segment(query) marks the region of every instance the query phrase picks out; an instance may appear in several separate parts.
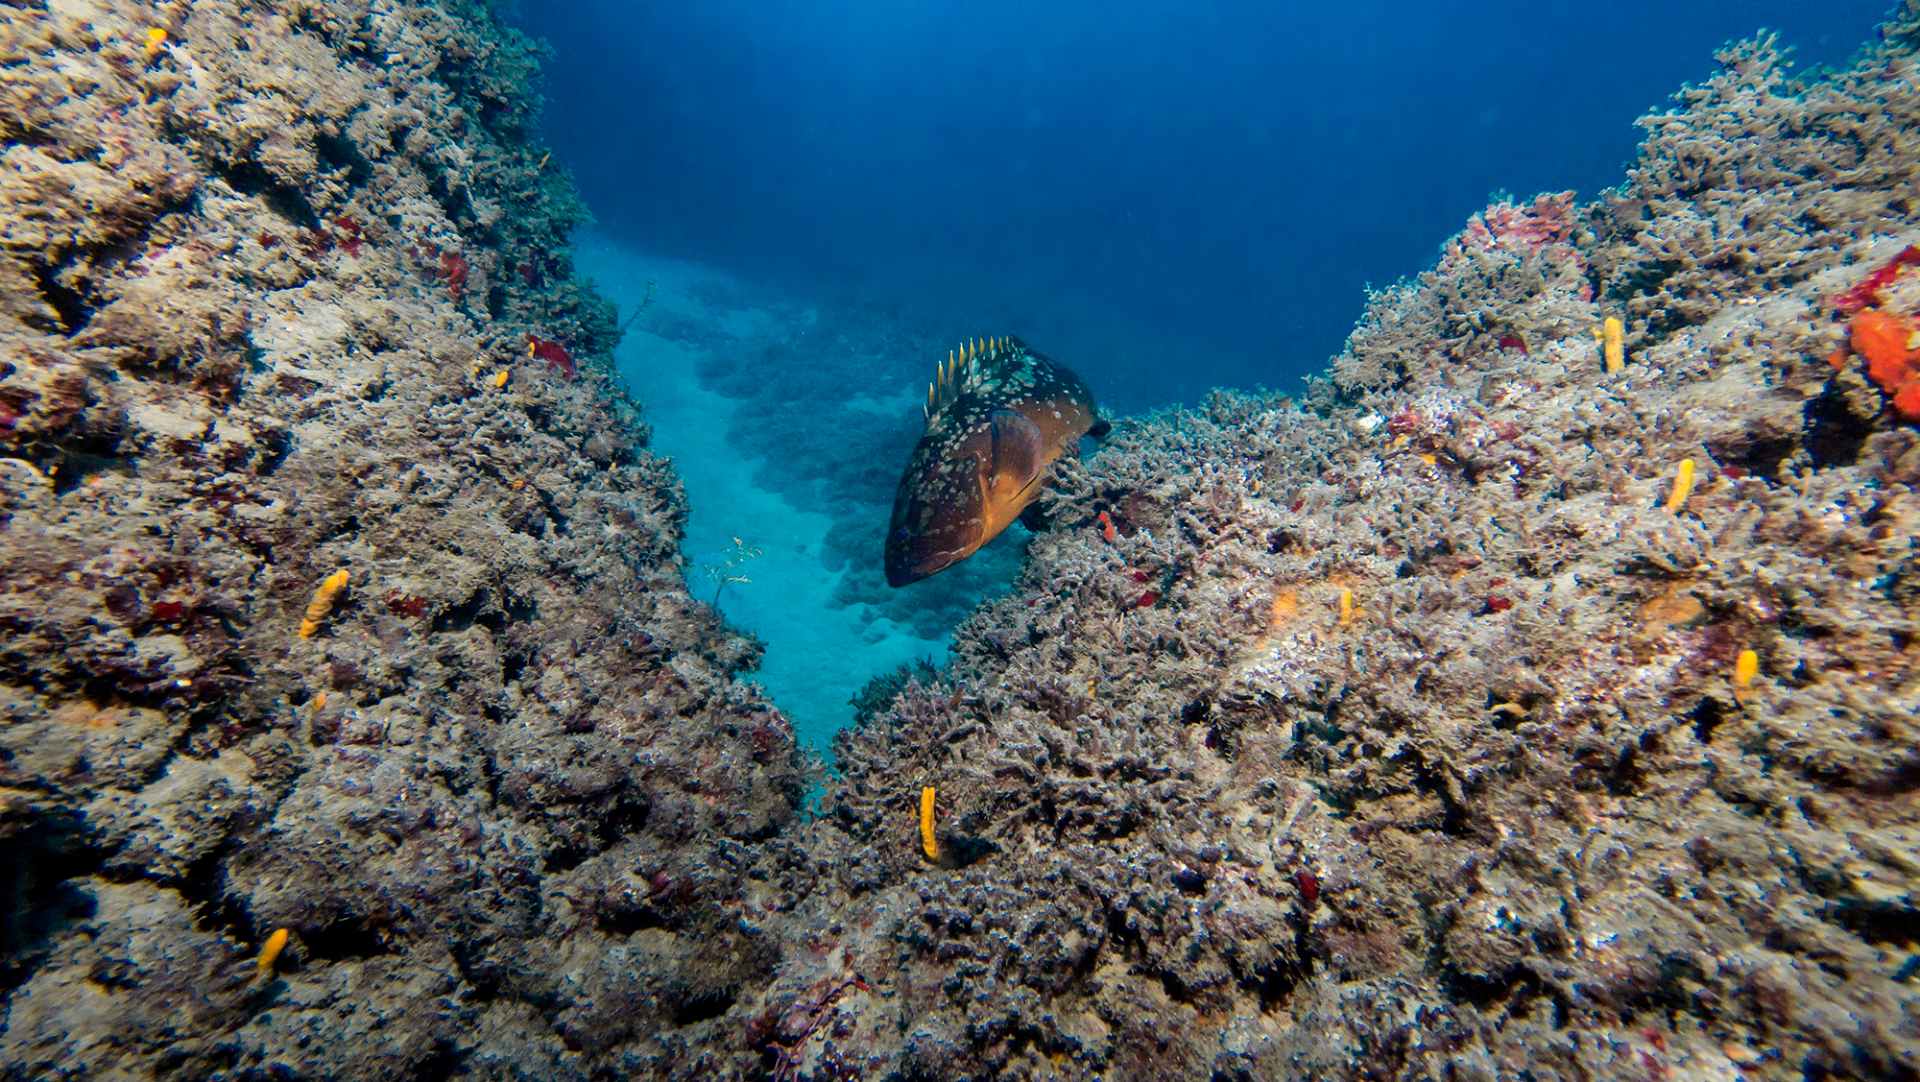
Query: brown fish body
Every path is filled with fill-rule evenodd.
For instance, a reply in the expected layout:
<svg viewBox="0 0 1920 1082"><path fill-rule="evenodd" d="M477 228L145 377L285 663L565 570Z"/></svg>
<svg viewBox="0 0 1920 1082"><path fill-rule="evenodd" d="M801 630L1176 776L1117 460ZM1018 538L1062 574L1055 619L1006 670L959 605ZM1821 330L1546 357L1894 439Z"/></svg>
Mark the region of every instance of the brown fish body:
<svg viewBox="0 0 1920 1082"><path fill-rule="evenodd" d="M1101 425L1091 393L1078 376L1013 338L969 343L941 365L927 397L927 425L898 487L886 544L886 570L889 583L897 588L922 579L966 558L1009 526L1036 498L1054 461L1077 449L1078 440Z"/></svg>

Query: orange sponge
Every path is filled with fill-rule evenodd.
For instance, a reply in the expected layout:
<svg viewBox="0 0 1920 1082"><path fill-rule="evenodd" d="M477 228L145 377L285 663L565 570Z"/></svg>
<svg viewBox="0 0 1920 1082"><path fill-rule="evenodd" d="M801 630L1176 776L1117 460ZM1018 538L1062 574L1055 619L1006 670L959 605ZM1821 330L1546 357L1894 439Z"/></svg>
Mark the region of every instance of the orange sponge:
<svg viewBox="0 0 1920 1082"><path fill-rule="evenodd" d="M1916 330L1910 319L1875 309L1865 309L1855 314L1850 325L1850 343L1854 351L1866 359L1868 377L1892 396L1894 410L1907 420L1920 420L1920 352L1908 347Z"/></svg>

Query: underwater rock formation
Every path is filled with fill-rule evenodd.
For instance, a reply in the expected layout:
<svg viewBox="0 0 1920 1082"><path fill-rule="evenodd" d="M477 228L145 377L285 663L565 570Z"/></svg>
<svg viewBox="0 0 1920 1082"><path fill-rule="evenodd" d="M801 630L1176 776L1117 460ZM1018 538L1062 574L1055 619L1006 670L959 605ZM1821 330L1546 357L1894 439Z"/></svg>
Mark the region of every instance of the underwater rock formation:
<svg viewBox="0 0 1920 1082"><path fill-rule="evenodd" d="M1045 499L1054 526L1033 541L1021 590L967 621L950 672L917 679L835 745L841 778L807 840L820 875L754 1030L764 1063L796 1078L1420 1078L1909 1077L1920 1071L1918 957L1920 648L1912 619L1920 588L1920 437L1847 344L1846 296L1871 280L1874 307L1906 317L1920 309L1920 276L1896 269L1920 233L1912 219L1920 139L1919 12L1910 4L1851 69L1801 85L1765 39L1725 50L1719 73L1656 117L1626 186L1588 205L1560 195L1490 207L1447 245L1434 269L1372 298L1344 353L1300 401L1222 393L1201 407L1121 423L1107 446ZM939 861L923 856L914 801L936 786ZM1619 318L1623 364L1609 373L1597 329Z"/></svg>
<svg viewBox="0 0 1920 1082"><path fill-rule="evenodd" d="M0 223L0 851L7 914L0 924L0 1073L10 1077L417 1077L467 1069L557 1078L714 1023L744 975L764 967L741 867L794 816L804 786L785 717L736 675L759 651L687 596L677 562L685 499L607 370L613 313L572 278L564 240L585 211L533 139L538 52L473 4L306 3L272 6L55 1L5 10ZM290 931L271 966L255 959L276 928Z"/></svg>
<svg viewBox="0 0 1920 1082"><path fill-rule="evenodd" d="M1860 328L1920 314L1914 154L1920 143L1920 6L1909 3L1851 69L1795 83L1765 39L1726 50L1721 71L1655 118L1625 186L1590 204L1563 195L1488 207L1416 279L1373 296L1345 351L1299 401L1238 394L1119 424L1104 449L1052 485L1019 589L966 621L950 668L877 682L845 734L818 819L799 816L805 777L782 714L739 675L758 651L686 595L676 553L685 500L606 368L612 313L572 277L563 238L584 212L533 140L535 50L474 4L137 5L119 0L56 0L6 11L0 117L0 878L0 1065L8 1077L1349 1078L1902 1077L1920 1073L1917 644L1920 435L1899 404L1908 357ZM1594 330L1621 320L1618 370Z"/></svg>

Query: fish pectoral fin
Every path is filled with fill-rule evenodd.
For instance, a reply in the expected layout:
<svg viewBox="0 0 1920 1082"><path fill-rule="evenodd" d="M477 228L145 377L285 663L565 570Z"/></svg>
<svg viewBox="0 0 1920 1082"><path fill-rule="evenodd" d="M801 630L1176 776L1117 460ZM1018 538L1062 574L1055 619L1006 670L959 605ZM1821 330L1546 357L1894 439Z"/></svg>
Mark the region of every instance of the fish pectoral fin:
<svg viewBox="0 0 1920 1082"><path fill-rule="evenodd" d="M1038 425L1019 413L1009 410L996 410L991 416L992 446L991 475L995 488L1018 492L1029 486L1045 466L1044 437Z"/></svg>

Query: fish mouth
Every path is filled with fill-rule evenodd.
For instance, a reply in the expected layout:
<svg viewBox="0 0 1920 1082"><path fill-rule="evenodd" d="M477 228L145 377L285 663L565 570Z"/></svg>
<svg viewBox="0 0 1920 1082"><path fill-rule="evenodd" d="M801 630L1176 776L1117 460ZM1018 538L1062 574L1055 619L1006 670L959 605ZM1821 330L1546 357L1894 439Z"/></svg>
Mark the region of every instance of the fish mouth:
<svg viewBox="0 0 1920 1082"><path fill-rule="evenodd" d="M965 550L951 552L938 552L915 559L905 557L889 558L886 562L886 577L889 585L898 588L923 580L960 562L969 553Z"/></svg>
<svg viewBox="0 0 1920 1082"><path fill-rule="evenodd" d="M975 457L969 499L926 504L915 494L904 492L898 495L884 548L884 563L888 585L897 588L928 578L968 558L993 536L989 515L992 503L982 465Z"/></svg>
<svg viewBox="0 0 1920 1082"><path fill-rule="evenodd" d="M939 567L930 565L931 561L925 557L915 555L912 537L902 540L895 536L890 536L885 547L884 564L885 576L889 586L897 588L912 584L938 571Z"/></svg>
<svg viewBox="0 0 1920 1082"><path fill-rule="evenodd" d="M983 544L982 530L975 530L970 540L955 547L943 549L924 549L925 539L910 537L899 539L890 536L885 551L885 571L888 584L896 588L906 586L932 576L964 560Z"/></svg>

